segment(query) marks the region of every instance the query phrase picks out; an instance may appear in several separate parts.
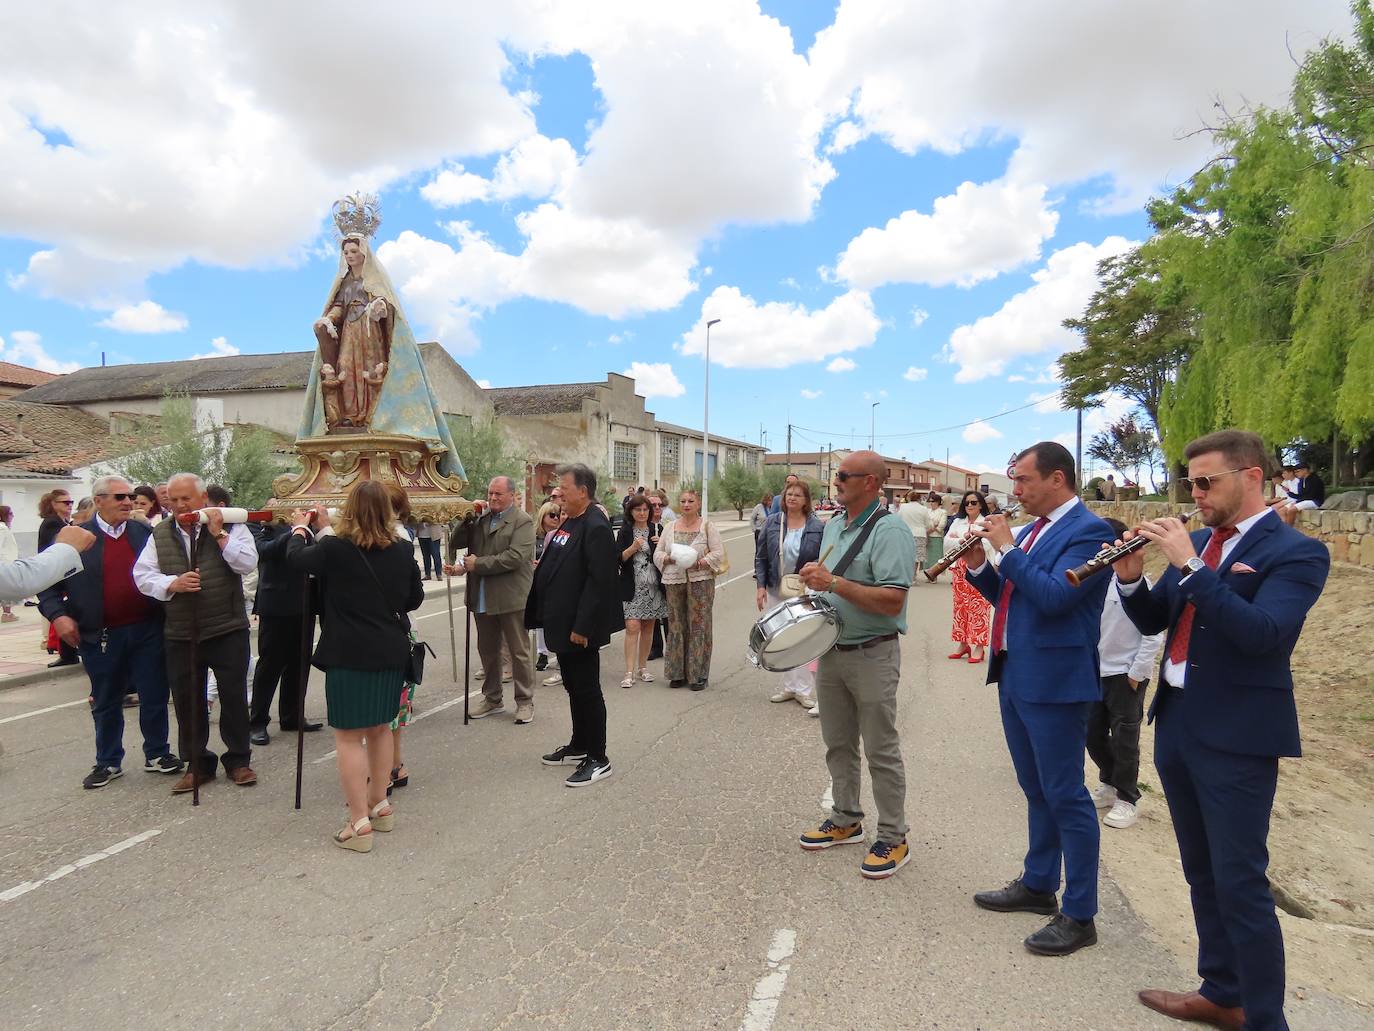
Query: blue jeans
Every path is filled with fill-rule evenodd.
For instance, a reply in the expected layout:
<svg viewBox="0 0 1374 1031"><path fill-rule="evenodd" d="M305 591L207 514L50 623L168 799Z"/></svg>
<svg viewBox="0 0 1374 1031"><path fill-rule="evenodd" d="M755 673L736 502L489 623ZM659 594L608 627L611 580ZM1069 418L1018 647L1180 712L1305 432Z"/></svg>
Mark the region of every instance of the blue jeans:
<svg viewBox="0 0 1374 1031"><path fill-rule="evenodd" d="M422 556L425 577L430 576L432 567L432 575L437 578L443 575L441 548L441 540L432 538L420 538L418 542Z"/></svg>
<svg viewBox="0 0 1374 1031"><path fill-rule="evenodd" d="M150 620L108 630L107 646L103 653L99 642L82 641L80 651L83 665L91 683L97 765L119 768L124 756L123 735L124 731L123 698L126 692L135 691L139 698L139 721L145 758L149 760L170 754L168 706L169 692L165 663L161 620Z"/></svg>

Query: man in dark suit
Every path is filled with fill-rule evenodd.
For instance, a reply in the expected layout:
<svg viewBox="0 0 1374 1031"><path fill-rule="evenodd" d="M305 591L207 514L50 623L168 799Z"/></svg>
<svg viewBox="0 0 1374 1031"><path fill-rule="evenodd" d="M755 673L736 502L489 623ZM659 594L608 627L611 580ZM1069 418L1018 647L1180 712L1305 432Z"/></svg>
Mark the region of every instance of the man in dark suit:
<svg viewBox="0 0 1374 1031"><path fill-rule="evenodd" d="M1029 845L1021 875L1002 889L975 894L976 905L998 912L1024 911L1054 916L1050 923L1024 940L1027 950L1042 955L1066 955L1096 942L1097 885L1099 830L1095 806L1083 780L1087 725L1094 704L1100 700L1097 646L1107 583L1098 578L1077 589L1068 583L1063 572L1088 560L1113 536L1109 526L1085 507L1077 497L1074 459L1062 445L1042 441L1020 453L1011 472L1015 495L1034 522L1014 536L1004 515L991 515L971 532L986 538L1001 555L996 570L978 547L968 555L968 580L995 606L988 683L997 683L1004 731L1018 781L1029 803ZM1062 909L1057 898L1062 860L1065 887Z"/></svg>
<svg viewBox="0 0 1374 1031"><path fill-rule="evenodd" d="M83 782L84 789L99 789L122 775L124 717L121 709L127 684L137 692L146 772L180 774L184 765L170 754L168 705L169 689L165 666L162 608L140 593L134 581L133 568L152 531L146 524L132 519L134 493L124 479L108 475L94 481L95 516L81 528L95 535L95 544L81 555L82 571L39 593L39 610L65 642L78 649L91 684L92 715L95 726L96 763Z"/></svg>
<svg viewBox="0 0 1374 1031"><path fill-rule="evenodd" d="M1143 634L1169 630L1159 684L1148 718L1156 723L1155 762L1170 810L1198 930L1200 990L1186 994L1153 989L1140 992L1142 1004L1173 1017L1259 1031L1286 1029L1283 939L1267 877L1267 838L1280 757L1301 755L1290 658L1306 617L1325 584L1330 560L1324 545L1292 528L1266 506L1262 491L1270 458L1261 438L1251 432L1224 430L1196 439L1184 451L1189 464L1188 486L1207 528L1190 534L1178 518L1146 522L1136 532L1154 542L1171 565L1152 590L1143 583L1139 551L1115 563L1125 610Z"/></svg>
<svg viewBox="0 0 1374 1031"><path fill-rule="evenodd" d="M600 680L599 651L624 624L618 584L618 557L608 519L592 504L597 484L595 473L583 464L559 466L565 522L550 535L535 575L525 611L525 625L532 629L543 628L546 644L555 652L570 705L573 732L569 743L542 757L547 766L578 762L577 770L564 782L570 787L587 786L613 772L606 752L607 716Z"/></svg>
<svg viewBox="0 0 1374 1031"><path fill-rule="evenodd" d="M258 557L258 580L251 612L259 617L258 656L253 678L249 720L251 745L264 746L271 742L268 730L272 700L280 682L278 722L283 733L297 730L301 704L301 655L307 574L291 570L286 553L293 528L281 523L270 523L261 527L255 540ZM328 511L320 511L306 530L309 536L320 526L328 526ZM318 722L305 722L301 728L307 732L319 731L323 725Z"/></svg>

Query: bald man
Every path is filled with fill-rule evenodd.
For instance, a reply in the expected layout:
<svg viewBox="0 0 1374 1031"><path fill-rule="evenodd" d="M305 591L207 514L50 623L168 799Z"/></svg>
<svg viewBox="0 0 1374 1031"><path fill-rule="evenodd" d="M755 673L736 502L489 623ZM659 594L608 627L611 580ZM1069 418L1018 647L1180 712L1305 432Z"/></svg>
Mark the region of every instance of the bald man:
<svg viewBox="0 0 1374 1031"><path fill-rule="evenodd" d="M847 455L835 476L835 496L845 509L828 520L822 541L820 562L809 563L799 571L804 582L838 609L844 624L835 648L820 658L815 685L827 762L833 785L834 810L819 828L801 835L800 846L809 852L865 840L860 795L860 741L867 758L878 815L877 836L859 871L868 880L893 876L909 859L904 811L905 774L896 722L900 656L899 635L906 632L905 605L914 570L915 550L911 533L900 519L890 518L879 502L887 468L883 458L870 450Z"/></svg>

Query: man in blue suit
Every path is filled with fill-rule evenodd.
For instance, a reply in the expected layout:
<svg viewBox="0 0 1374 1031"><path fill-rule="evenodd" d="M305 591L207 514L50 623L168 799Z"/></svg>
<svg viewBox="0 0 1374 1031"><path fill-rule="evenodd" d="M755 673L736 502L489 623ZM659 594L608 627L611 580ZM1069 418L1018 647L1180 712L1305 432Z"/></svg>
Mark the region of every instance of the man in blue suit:
<svg viewBox="0 0 1374 1031"><path fill-rule="evenodd" d="M1280 757L1301 755L1290 659L1307 614L1324 586L1331 561L1324 545L1291 527L1267 507L1262 493L1270 459L1258 434L1225 429L1195 440L1184 450L1190 473L1185 481L1208 529L1189 534L1181 520L1165 518L1144 523L1137 532L1155 543L1171 566L1151 590L1144 585L1139 551L1115 563L1124 609L1143 633L1169 632L1159 684L1148 718L1156 723L1155 762L1170 810L1198 930L1200 990L1185 994L1149 988L1139 994L1143 1005L1173 1017L1256 1031L1286 1030L1284 945L1267 877L1267 837Z"/></svg>
<svg viewBox="0 0 1374 1031"><path fill-rule="evenodd" d="M1090 581L1078 589L1068 583L1063 572L1090 559L1113 535L1108 524L1090 512L1077 497L1074 459L1062 445L1042 441L1020 453L1011 472L1015 495L1034 522L1014 535L1004 516L995 515L973 531L988 540L1001 556L996 570L978 548L968 558L968 580L995 606L988 683L997 683L1004 732L1017 777L1028 803L1029 845L1021 875L1000 890L976 893L973 900L982 908L1000 912L1030 912L1053 916L1051 922L1024 940L1026 949L1040 955L1067 955L1096 942L1097 878L1100 834L1095 806L1083 780L1086 731L1093 705L1100 700L1097 646L1107 583ZM1065 888L1061 910L1057 896L1062 862Z"/></svg>

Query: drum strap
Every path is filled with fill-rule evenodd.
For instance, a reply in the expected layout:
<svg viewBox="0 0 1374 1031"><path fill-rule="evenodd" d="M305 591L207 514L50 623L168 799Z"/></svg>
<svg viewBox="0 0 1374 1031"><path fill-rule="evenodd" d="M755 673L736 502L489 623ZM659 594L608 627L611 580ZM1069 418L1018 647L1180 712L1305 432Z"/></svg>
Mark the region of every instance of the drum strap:
<svg viewBox="0 0 1374 1031"><path fill-rule="evenodd" d="M886 510L878 507L864 524L859 535L843 556L840 561L831 571L834 577L841 577L862 549L878 520L889 514Z"/></svg>

